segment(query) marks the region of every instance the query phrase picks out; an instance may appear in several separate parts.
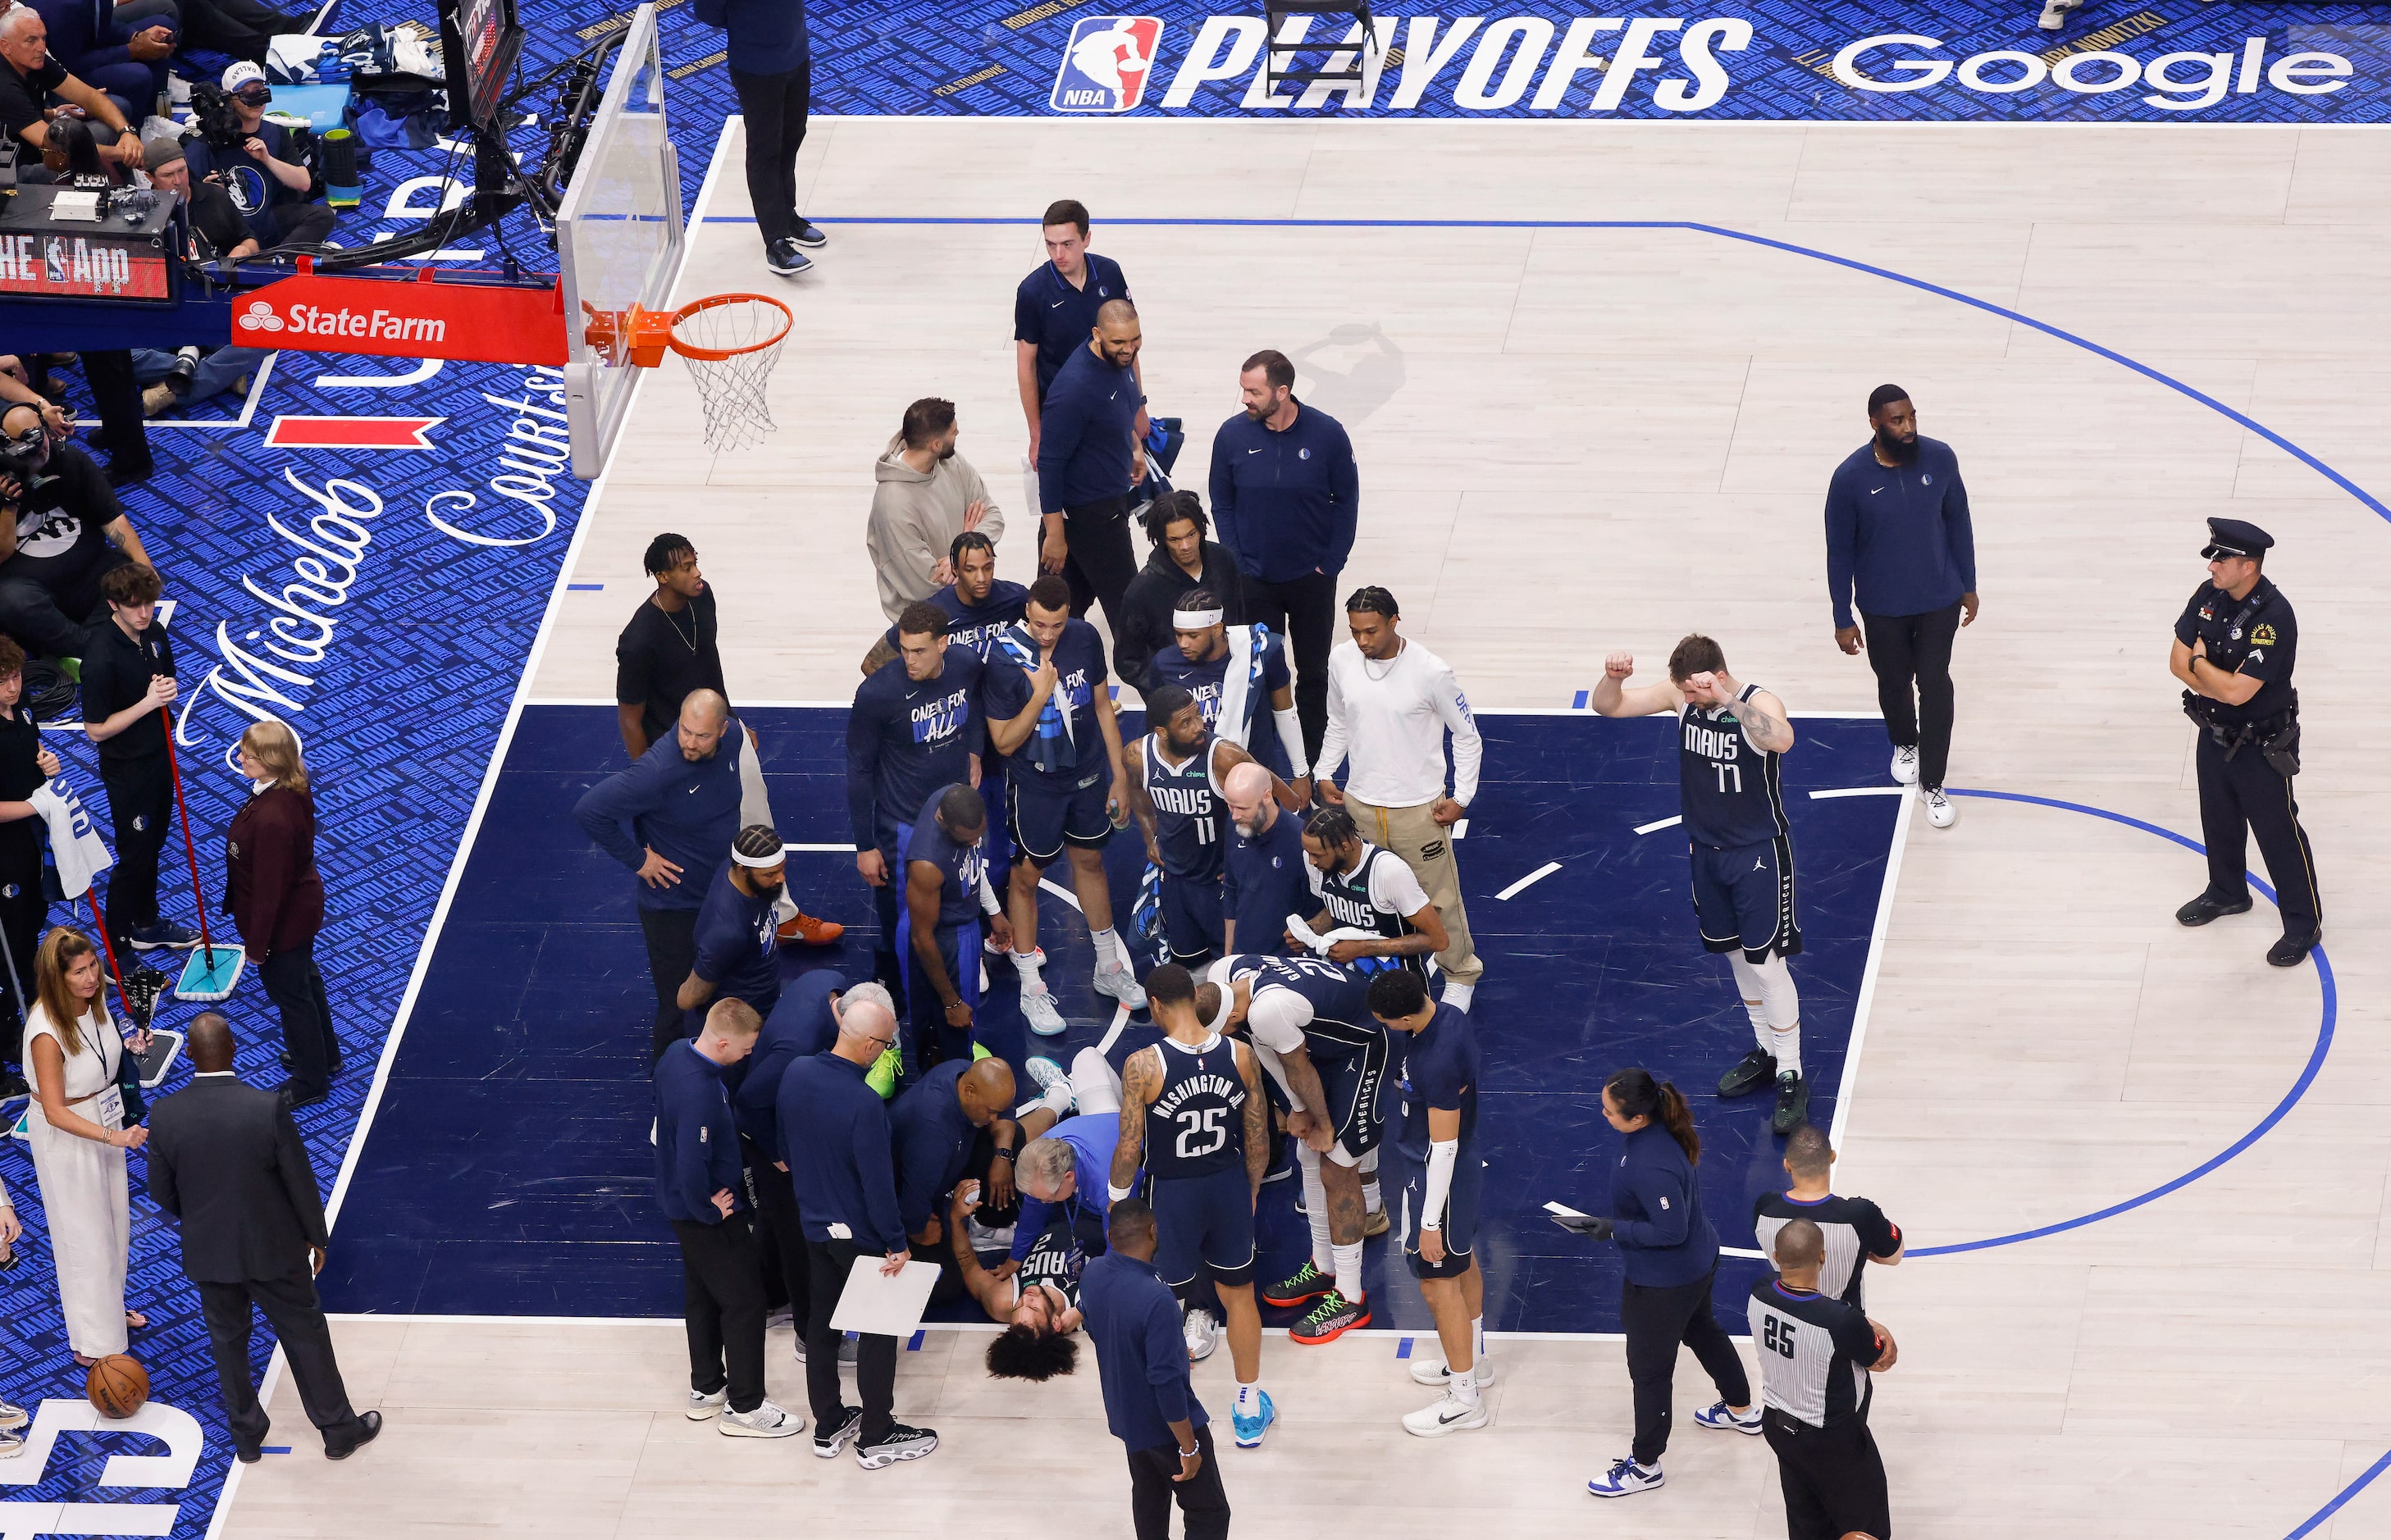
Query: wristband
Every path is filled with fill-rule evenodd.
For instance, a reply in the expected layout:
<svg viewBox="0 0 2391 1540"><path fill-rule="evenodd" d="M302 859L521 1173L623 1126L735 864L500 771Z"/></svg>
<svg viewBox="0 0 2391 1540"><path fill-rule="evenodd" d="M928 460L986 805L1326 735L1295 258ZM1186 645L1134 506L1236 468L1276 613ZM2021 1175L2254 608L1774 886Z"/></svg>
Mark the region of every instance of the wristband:
<svg viewBox="0 0 2391 1540"><path fill-rule="evenodd" d="M1196 1449L1184 1449L1177 1451L1183 1459L1199 1457L1201 1453L1200 1447Z"/></svg>
<svg viewBox="0 0 2391 1540"><path fill-rule="evenodd" d="M1108 1182L1108 1201L1114 1203L1119 1202L1129 1198L1133 1190L1133 1187L1126 1187L1111 1186Z"/></svg>

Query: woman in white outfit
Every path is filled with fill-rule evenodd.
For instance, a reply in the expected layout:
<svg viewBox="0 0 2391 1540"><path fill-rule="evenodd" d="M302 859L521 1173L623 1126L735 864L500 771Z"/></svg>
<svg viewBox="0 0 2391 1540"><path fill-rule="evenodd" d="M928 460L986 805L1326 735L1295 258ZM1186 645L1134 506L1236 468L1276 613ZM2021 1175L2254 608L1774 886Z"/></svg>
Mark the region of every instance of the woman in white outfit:
<svg viewBox="0 0 2391 1540"><path fill-rule="evenodd" d="M149 1324L123 1303L129 1228L126 1152L146 1143L147 1130L126 1126L119 1074L123 1057L147 1048L147 1032L125 1043L107 1010L99 956L92 942L74 929L51 929L37 952L35 1001L24 1036L35 1090L29 1132L70 1341L79 1366L126 1350L129 1329Z"/></svg>
<svg viewBox="0 0 2391 1540"><path fill-rule="evenodd" d="M0 1459L22 1454L25 1443L22 1431L30 1421L30 1416L21 1408L0 1397ZM21 1226L4 1185L0 1183L0 1259L5 1259L21 1235Z"/></svg>

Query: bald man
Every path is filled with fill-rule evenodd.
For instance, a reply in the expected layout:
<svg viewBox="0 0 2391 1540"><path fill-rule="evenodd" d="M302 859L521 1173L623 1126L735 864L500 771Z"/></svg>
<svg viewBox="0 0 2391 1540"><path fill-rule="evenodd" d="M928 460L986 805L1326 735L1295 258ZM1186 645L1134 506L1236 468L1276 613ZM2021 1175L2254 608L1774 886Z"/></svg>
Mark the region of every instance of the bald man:
<svg viewBox="0 0 2391 1540"><path fill-rule="evenodd" d="M1764 1409L1756 1430L1735 1421L1734 1431L1762 1433L1777 1457L1790 1540L1836 1540L1854 1532L1879 1536L1891 1534L1886 1473L1867 1421L1872 1395L1870 1374L1893 1368L1898 1354L1890 1332L1852 1305L1821 1290L1826 1241L1819 1226L1807 1219L1793 1219L1777 1230L1772 1250L1778 1273L1753 1284L1748 1300L1751 1340L1761 1372ZM1731 1423L1703 1418L1704 1427L1724 1428Z"/></svg>
<svg viewBox="0 0 2391 1540"><path fill-rule="evenodd" d="M1043 533L1040 559L1042 571L1066 577L1071 588L1071 615L1083 618L1092 603L1100 603L1116 641L1124 634L1123 596L1137 569L1126 524L1131 493L1146 478L1145 452L1135 437L1135 422L1144 401L1135 368L1143 335L1136 309L1127 299L1116 299L1100 306L1087 344L1076 350L1049 386L1040 415L1037 469Z"/></svg>
<svg viewBox="0 0 2391 1540"><path fill-rule="evenodd" d="M1235 765L1221 781L1232 825L1225 853L1222 900L1225 939L1222 955L1282 952L1286 946L1286 917L1308 915L1313 908L1303 852L1301 816L1284 813L1273 797L1273 776L1260 764Z"/></svg>
<svg viewBox="0 0 2391 1540"><path fill-rule="evenodd" d="M975 1214L983 1228L1001 1230L1014 1225L1019 1208L1013 1164L1020 1147L1053 1124L1057 1111L1040 1100L1015 1111L1015 1077L1004 1060L988 1056L975 1061L949 1060L934 1067L898 1097L890 1112L900 1216L915 1258L938 1264L944 1272L934 1298L959 1297L965 1286L944 1231L941 1212L950 1195L963 1182L978 1182L984 1200Z"/></svg>

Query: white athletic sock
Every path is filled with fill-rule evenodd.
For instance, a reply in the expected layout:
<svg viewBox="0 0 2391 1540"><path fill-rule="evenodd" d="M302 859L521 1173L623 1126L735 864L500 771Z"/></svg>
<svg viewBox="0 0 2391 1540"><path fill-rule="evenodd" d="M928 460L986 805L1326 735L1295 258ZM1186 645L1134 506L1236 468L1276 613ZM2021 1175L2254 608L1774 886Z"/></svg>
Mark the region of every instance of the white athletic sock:
<svg viewBox="0 0 2391 1540"><path fill-rule="evenodd" d="M1365 1179L1363 1187L1365 1213L1380 1213L1384 1211L1383 1192L1380 1185L1374 1175Z"/></svg>
<svg viewBox="0 0 2391 1540"><path fill-rule="evenodd" d="M1075 1104L1073 1090L1068 1081L1058 1084L1042 1097L1024 1105L1015 1117L1025 1115L1030 1110L1042 1107L1052 1110L1058 1120L1071 1112Z"/></svg>
<svg viewBox="0 0 2391 1540"><path fill-rule="evenodd" d="M1779 1074L1790 1072L1797 1075L1803 1073L1800 1024L1798 1019L1791 1026L1782 1029L1769 1028L1770 1050L1775 1056Z"/></svg>
<svg viewBox="0 0 2391 1540"><path fill-rule="evenodd" d="M1475 1405L1480 1402L1481 1393L1473 1367L1472 1372L1451 1372L1447 1378L1447 1394L1466 1405Z"/></svg>
<svg viewBox="0 0 2391 1540"><path fill-rule="evenodd" d="M1471 1318L1471 1344L1474 1363L1483 1359L1487 1353L1483 1319L1482 1315Z"/></svg>
<svg viewBox="0 0 2391 1540"><path fill-rule="evenodd" d="M1364 1297L1362 1277L1363 1242L1357 1241L1350 1245L1333 1246L1333 1262L1338 1291L1348 1303L1361 1303Z"/></svg>
<svg viewBox="0 0 2391 1540"><path fill-rule="evenodd" d="M1760 970L1737 951L1728 955L1732 972L1760 1050L1773 1054L1776 1050L1764 1007Z"/></svg>
<svg viewBox="0 0 2391 1540"><path fill-rule="evenodd" d="M1095 953L1097 971L1102 972L1127 966L1116 929L1109 928L1091 932Z"/></svg>
<svg viewBox="0 0 2391 1540"><path fill-rule="evenodd" d="M1241 1381L1237 1383L1235 1405L1238 1411L1253 1411L1259 1408L1260 1385L1258 1380L1250 1383Z"/></svg>
<svg viewBox="0 0 2391 1540"><path fill-rule="evenodd" d="M1467 1012L1469 1008L1474 995L1474 984L1453 982L1447 982L1441 993L1441 1002L1459 1011Z"/></svg>
<svg viewBox="0 0 2391 1540"><path fill-rule="evenodd" d="M1312 1254L1315 1269L1323 1275L1333 1275L1335 1265L1327 1211L1327 1200L1320 1164L1323 1157L1303 1145L1299 1163L1306 1214L1312 1234Z"/></svg>
<svg viewBox="0 0 2391 1540"><path fill-rule="evenodd" d="M1020 978L1020 988L1023 993L1044 993L1044 986L1040 979L1040 965L1034 955L1016 952L1011 953L1011 959Z"/></svg>

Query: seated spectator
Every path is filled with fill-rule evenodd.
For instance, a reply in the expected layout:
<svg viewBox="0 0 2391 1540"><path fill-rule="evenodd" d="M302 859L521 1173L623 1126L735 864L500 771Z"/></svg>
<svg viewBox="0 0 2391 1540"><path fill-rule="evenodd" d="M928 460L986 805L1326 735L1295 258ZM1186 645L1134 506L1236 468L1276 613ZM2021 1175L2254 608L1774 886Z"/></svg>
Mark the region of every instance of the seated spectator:
<svg viewBox="0 0 2391 1540"><path fill-rule="evenodd" d="M153 565L105 476L92 458L71 443L52 443L37 407L15 404L0 414L0 633L11 636L32 657L82 657L89 625L109 621L100 582L108 571L129 563Z"/></svg>
<svg viewBox="0 0 2391 1540"><path fill-rule="evenodd" d="M1154 548L1144 566L1126 589L1124 632L1115 651L1119 674L1143 695L1149 687L1155 653L1176 641L1174 616L1180 596L1201 586L1221 600L1227 625L1248 622L1239 573L1233 556L1222 545L1209 539L1210 523L1196 493L1176 490L1153 500L1142 521Z"/></svg>
<svg viewBox="0 0 2391 1540"><path fill-rule="evenodd" d="M193 182L181 140L160 134L145 142L145 162L153 189L176 196L189 204L190 259L203 263L249 257L258 250L261 245L233 203L220 178Z"/></svg>
<svg viewBox="0 0 2391 1540"><path fill-rule="evenodd" d="M1020 1264L999 1275L983 1264L969 1240L970 1222L980 1208L980 1184L965 1181L953 1193L947 1227L953 1261L965 1288L989 1317L1007 1328L989 1343L984 1360L992 1377L1040 1381L1074 1370L1079 1347L1071 1337L1081 1326L1079 1286L1087 1253L1059 1213L1036 1238Z"/></svg>
<svg viewBox="0 0 2391 1540"><path fill-rule="evenodd" d="M245 398L252 386L253 375L268 353L264 350L228 346L207 350L188 345L174 352L149 349L131 349L136 382L143 387L142 398L144 417L155 417L172 406L196 404L228 391Z"/></svg>
<svg viewBox="0 0 2391 1540"><path fill-rule="evenodd" d="M277 34L308 33L315 21L312 8L294 13L281 13L256 0L177 0L182 19L182 42L187 48L201 48L263 66L271 39Z"/></svg>
<svg viewBox="0 0 2391 1540"><path fill-rule="evenodd" d="M137 168L143 164L142 147L123 113L104 93L71 73L47 52L47 26L40 12L19 4L0 14L0 126L30 147L46 150L53 120L45 103L52 94L88 115L98 157L111 166ZM19 181L36 183L51 181L52 173L19 161Z"/></svg>
<svg viewBox="0 0 2391 1540"><path fill-rule="evenodd" d="M906 408L900 430L874 468L877 484L867 527L867 551L877 576L880 602L893 622L909 605L956 581L949 549L957 535L976 529L992 543L1002 539L1004 520L976 468L956 455L958 430L953 404L938 398L923 398Z"/></svg>
<svg viewBox="0 0 2391 1540"><path fill-rule="evenodd" d="M26 0L45 20L51 53L71 73L113 97L135 123L159 111L159 99L167 87L167 59L176 47L181 15L175 0L132 0L118 6L110 0Z"/></svg>
<svg viewBox="0 0 2391 1540"><path fill-rule="evenodd" d="M222 184L263 248L319 245L333 227L335 216L330 208L309 200L316 183L311 166L292 160L289 131L265 117L273 95L258 65L243 60L227 67L222 83L238 115L245 137L241 154L228 153L199 137L186 141L185 153L190 177Z"/></svg>

